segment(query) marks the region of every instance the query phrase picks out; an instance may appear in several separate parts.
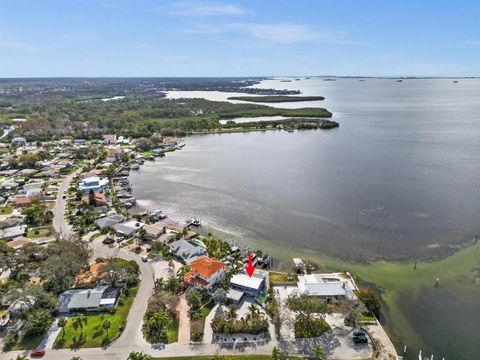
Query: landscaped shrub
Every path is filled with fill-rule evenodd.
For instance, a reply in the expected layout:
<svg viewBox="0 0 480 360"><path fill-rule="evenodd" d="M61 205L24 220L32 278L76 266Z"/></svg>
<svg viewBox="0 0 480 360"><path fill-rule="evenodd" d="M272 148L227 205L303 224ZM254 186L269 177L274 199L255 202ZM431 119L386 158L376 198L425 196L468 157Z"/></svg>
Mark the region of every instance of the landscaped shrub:
<svg viewBox="0 0 480 360"><path fill-rule="evenodd" d="M308 320L300 316L297 316L294 327L295 335L296 338L311 338L318 337L330 329L329 325L326 321L321 318L310 319Z"/></svg>
<svg viewBox="0 0 480 360"><path fill-rule="evenodd" d="M253 317L246 319L243 318L238 320L236 319L225 319L216 315L211 322L212 329L214 333L227 334L247 334L256 335L268 332L269 325L268 320L260 316Z"/></svg>
<svg viewBox="0 0 480 360"><path fill-rule="evenodd" d="M200 342L203 340L204 330L203 326L204 322L199 320L195 320L191 322L191 332L190 339L191 341Z"/></svg>
<svg viewBox="0 0 480 360"><path fill-rule="evenodd" d="M109 237L105 238L102 242L103 244L108 245L113 244L115 242L113 238L110 238Z"/></svg>

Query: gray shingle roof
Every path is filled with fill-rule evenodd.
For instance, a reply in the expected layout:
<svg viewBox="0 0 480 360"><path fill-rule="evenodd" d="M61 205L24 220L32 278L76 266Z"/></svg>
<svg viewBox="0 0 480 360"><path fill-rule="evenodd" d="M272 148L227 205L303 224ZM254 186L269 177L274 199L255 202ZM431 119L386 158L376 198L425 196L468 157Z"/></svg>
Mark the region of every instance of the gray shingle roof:
<svg viewBox="0 0 480 360"><path fill-rule="evenodd" d="M108 286L101 286L93 289L74 289L68 290L59 295L59 311L64 312L69 311L70 309L93 308L99 307L102 297Z"/></svg>

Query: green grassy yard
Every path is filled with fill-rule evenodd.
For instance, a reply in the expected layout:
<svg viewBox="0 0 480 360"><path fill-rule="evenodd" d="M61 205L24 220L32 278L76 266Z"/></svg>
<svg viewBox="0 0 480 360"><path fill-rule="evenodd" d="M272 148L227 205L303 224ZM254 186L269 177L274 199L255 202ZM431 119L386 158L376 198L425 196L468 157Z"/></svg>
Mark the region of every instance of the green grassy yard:
<svg viewBox="0 0 480 360"><path fill-rule="evenodd" d="M45 227L47 228L33 229L28 230L27 235L28 238L38 238L51 236L55 235L54 231L52 227Z"/></svg>
<svg viewBox="0 0 480 360"><path fill-rule="evenodd" d="M9 202L10 203L7 203L5 207L0 209L0 215L7 215L12 213L14 208L13 203Z"/></svg>
<svg viewBox="0 0 480 360"><path fill-rule="evenodd" d="M167 335L168 343L174 343L178 341L179 323L179 319L175 318L173 319L171 319L167 327Z"/></svg>
<svg viewBox="0 0 480 360"><path fill-rule="evenodd" d="M103 318L101 313L87 314L87 323L83 328L82 334L80 337L80 330L75 330L73 327L71 318L69 318L65 327L65 335L61 331L54 343L54 348L79 348L100 347L107 339L107 335L106 331L102 329L102 324L104 320L110 320L111 326L108 332L108 341L112 341L118 337L122 332L121 327L124 325L134 298L136 291L131 290L128 297L122 297L115 313L103 313Z"/></svg>
<svg viewBox="0 0 480 360"><path fill-rule="evenodd" d="M270 283L278 283L293 282L297 282L299 277L295 274L290 274L275 272L271 272L270 271L269 276Z"/></svg>

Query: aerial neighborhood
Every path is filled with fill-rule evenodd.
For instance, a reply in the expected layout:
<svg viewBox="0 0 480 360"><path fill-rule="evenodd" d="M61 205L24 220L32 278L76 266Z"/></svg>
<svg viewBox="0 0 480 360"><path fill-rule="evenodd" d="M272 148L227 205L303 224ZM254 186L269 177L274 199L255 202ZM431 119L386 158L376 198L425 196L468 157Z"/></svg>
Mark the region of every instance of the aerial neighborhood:
<svg viewBox="0 0 480 360"><path fill-rule="evenodd" d="M231 244L206 230L199 219L174 219L159 208L143 208L137 204L129 178L131 171L141 171L143 166L182 148L186 144L178 138L155 134L146 147L142 140L106 133L101 139L64 138L56 141L30 141L19 136L2 145L0 179L0 244L1 248L0 339L5 354L23 354L32 351L32 355L65 354L65 359L73 349L82 357L82 350L102 348L114 354L127 345L133 354L160 357L170 355L196 356L248 351L260 355L317 358L321 356L343 359L395 358L395 351L378 320L379 303L374 293L368 288L360 288L350 273L328 272L320 264L296 258L277 266L276 261L263 249L254 249L242 244Z"/></svg>

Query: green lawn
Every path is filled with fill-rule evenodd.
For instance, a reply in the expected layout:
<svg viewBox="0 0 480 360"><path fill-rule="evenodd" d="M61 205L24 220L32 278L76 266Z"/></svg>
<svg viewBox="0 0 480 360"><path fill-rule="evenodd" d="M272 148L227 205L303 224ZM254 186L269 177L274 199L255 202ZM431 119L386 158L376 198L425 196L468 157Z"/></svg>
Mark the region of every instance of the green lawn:
<svg viewBox="0 0 480 360"><path fill-rule="evenodd" d="M290 274L274 272L269 272L269 277L270 283L276 283L293 282L297 282L299 277L295 274Z"/></svg>
<svg viewBox="0 0 480 360"><path fill-rule="evenodd" d="M7 203L5 207L0 209L0 215L7 215L12 213L14 208L13 203L9 202L10 203Z"/></svg>
<svg viewBox="0 0 480 360"><path fill-rule="evenodd" d="M52 227L45 227L47 228L33 229L29 229L27 233L27 237L30 238L37 238L46 237L54 235L54 231Z"/></svg>
<svg viewBox="0 0 480 360"><path fill-rule="evenodd" d="M179 319L175 318L173 319L171 319L167 327L167 335L168 343L174 343L178 341L179 323Z"/></svg>
<svg viewBox="0 0 480 360"><path fill-rule="evenodd" d="M68 319L64 336L60 333L54 343L54 348L79 348L99 347L107 340L106 331L102 329L102 322L107 319L111 321L111 326L108 332L108 340L111 341L117 338L121 333L120 327L125 324L126 319L136 293L136 289L131 289L128 297L122 296L119 306L114 314L107 313L103 313L103 321L101 314L97 313L93 314L87 314L88 324L84 325L82 338L80 335L80 331L73 328L71 319Z"/></svg>

